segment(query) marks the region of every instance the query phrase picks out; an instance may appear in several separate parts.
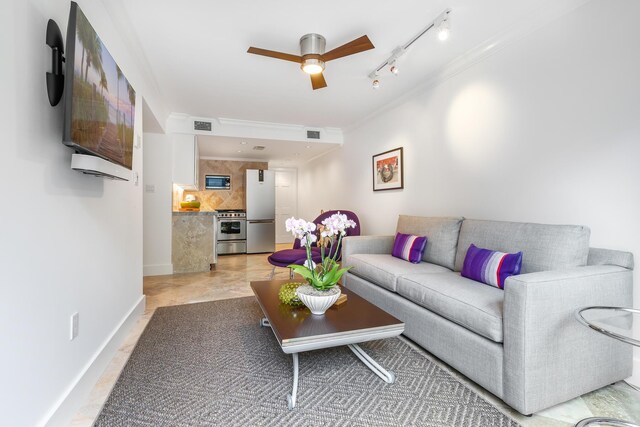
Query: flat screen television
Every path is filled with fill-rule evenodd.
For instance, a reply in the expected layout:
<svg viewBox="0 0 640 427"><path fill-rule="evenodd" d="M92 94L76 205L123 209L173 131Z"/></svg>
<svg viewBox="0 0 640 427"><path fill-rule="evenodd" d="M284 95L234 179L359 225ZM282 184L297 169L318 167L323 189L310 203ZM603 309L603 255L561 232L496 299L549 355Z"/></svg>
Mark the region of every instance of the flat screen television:
<svg viewBox="0 0 640 427"><path fill-rule="evenodd" d="M132 170L132 159L135 111L135 97L136 93L75 1L71 3L71 7L67 33L67 46L65 84L65 112L63 136L63 143L75 149L81 153L95 155Z"/></svg>

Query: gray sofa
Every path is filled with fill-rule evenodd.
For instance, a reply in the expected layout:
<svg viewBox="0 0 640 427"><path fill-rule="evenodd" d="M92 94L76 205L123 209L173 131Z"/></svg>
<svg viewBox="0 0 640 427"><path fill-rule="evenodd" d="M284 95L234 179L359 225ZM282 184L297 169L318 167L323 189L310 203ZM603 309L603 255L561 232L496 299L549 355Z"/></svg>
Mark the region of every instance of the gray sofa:
<svg viewBox="0 0 640 427"><path fill-rule="evenodd" d="M518 223L450 218L399 216L397 232L428 236L428 241L421 263L413 264L391 256L394 236L362 236L345 238L343 245L343 265L354 267L344 276L344 285L405 322L405 335L448 364L507 403L522 414L533 413L628 377L632 374L632 347L588 329L574 319L574 310L589 305L632 306L632 280L633 258L631 253L589 247L590 230L584 226ZM467 250L471 242L480 247L506 252L523 252L522 274L507 278L503 290L462 277L460 273Z"/></svg>

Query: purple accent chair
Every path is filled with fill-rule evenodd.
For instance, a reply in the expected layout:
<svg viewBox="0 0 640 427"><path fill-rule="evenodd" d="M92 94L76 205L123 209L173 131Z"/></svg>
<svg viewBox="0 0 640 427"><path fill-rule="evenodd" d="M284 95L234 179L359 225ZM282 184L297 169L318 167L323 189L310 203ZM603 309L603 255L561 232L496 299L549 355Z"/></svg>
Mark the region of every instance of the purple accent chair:
<svg viewBox="0 0 640 427"><path fill-rule="evenodd" d="M292 249L286 249L275 252L268 257L268 262L274 266L270 277L273 278L276 267L287 267L292 264L303 265L306 260L306 252L305 248L301 246L300 240L296 238ZM339 212L346 215L348 219L355 221L356 227L347 229L346 236L360 236L360 221L356 214L350 211L342 210L332 210L323 213L313 221L316 225L320 225L322 221L328 218L332 215ZM312 260L316 263L321 262L321 252L319 247L312 247ZM340 252L341 248L336 246L324 250L329 250L332 255L336 249ZM290 278L293 279L294 273L290 268ZM341 253L338 253L336 260L341 260Z"/></svg>

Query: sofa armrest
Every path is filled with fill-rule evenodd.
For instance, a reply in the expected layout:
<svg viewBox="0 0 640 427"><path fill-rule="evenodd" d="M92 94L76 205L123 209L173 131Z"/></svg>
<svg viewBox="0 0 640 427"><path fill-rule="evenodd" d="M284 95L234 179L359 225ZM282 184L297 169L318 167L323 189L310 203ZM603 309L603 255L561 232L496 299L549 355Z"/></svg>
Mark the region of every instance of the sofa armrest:
<svg viewBox="0 0 640 427"><path fill-rule="evenodd" d="M632 306L632 271L623 267L608 265L598 265L573 268L568 270L539 272L509 277L505 284L504 313L504 383L503 388L504 400L521 413L529 414L630 376L632 372L632 347L596 332L580 324L574 317L575 310L587 306Z"/></svg>
<svg viewBox="0 0 640 427"><path fill-rule="evenodd" d="M394 236L349 236L343 238L342 245L342 257L344 265L348 265L348 257L353 254L391 254L394 241Z"/></svg>
<svg viewBox="0 0 640 427"><path fill-rule="evenodd" d="M588 265L615 265L629 269L634 269L634 261L633 254L629 252L597 248L589 248Z"/></svg>

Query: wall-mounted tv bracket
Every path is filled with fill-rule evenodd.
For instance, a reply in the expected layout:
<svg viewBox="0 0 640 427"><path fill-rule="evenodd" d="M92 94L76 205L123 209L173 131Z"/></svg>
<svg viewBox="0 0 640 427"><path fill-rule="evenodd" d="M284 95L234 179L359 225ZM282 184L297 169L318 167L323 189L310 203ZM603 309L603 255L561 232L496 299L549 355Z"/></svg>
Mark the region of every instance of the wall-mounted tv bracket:
<svg viewBox="0 0 640 427"><path fill-rule="evenodd" d="M55 106L59 103L63 93L64 85L63 63L65 60L64 55L64 46L61 32L56 22L49 18L46 31L46 43L52 50L52 65L51 72L46 72L46 80L48 96L51 106Z"/></svg>

